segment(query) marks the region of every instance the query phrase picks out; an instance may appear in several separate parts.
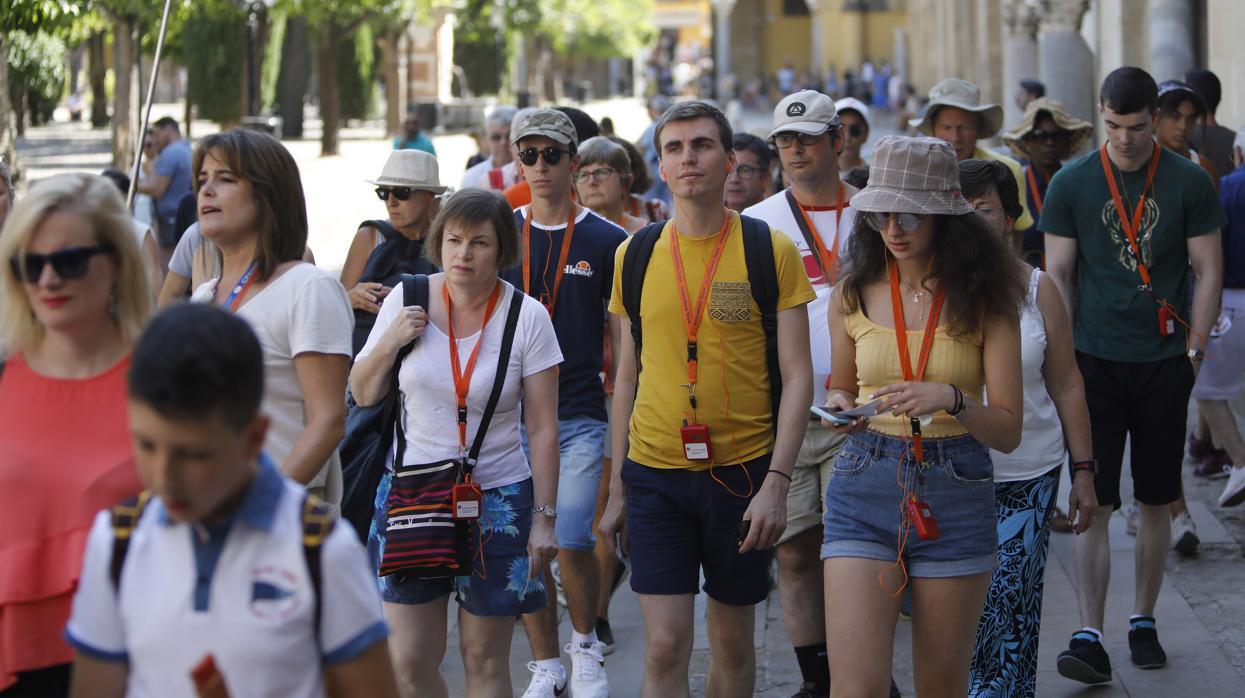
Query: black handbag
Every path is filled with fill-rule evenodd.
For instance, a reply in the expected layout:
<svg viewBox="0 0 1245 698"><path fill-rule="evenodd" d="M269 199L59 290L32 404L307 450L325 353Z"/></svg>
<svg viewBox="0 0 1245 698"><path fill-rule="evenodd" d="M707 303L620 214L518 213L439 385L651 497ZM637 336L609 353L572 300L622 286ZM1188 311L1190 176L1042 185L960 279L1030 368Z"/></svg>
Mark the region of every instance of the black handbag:
<svg viewBox="0 0 1245 698"><path fill-rule="evenodd" d="M350 398L344 438L339 447L343 478L343 492L340 515L354 528L361 542L366 543L374 513L376 492L386 471L386 456L394 441L400 410L400 394L398 374L401 363L414 347L414 340L399 350L389 377L389 388L383 401L375 406L359 406ZM429 276L404 274L401 278L404 306L417 305L426 309L429 301Z"/></svg>

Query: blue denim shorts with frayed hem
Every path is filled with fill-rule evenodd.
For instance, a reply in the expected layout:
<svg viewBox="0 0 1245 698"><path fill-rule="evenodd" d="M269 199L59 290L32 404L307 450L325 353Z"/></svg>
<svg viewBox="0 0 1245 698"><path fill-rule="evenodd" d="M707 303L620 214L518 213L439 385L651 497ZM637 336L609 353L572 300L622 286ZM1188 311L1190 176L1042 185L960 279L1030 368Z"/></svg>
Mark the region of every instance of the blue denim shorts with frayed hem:
<svg viewBox="0 0 1245 698"><path fill-rule="evenodd" d="M997 542L992 464L987 449L971 436L922 440L925 458L923 499L932 511L941 535L935 540L920 540L914 527L909 532L902 554L911 577L941 578L965 576L991 571L995 566ZM915 489L918 469L910 452L911 439L889 436L867 431L851 435L837 457L828 487L821 558L850 557L886 561L898 560L901 537L900 525L904 494L903 482Z"/></svg>

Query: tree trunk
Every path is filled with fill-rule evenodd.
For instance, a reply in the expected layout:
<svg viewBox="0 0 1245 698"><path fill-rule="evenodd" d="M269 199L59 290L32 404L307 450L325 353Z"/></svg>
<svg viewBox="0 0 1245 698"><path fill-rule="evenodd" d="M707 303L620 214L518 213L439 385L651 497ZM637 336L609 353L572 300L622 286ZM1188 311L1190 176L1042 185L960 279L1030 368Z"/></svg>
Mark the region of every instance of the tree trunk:
<svg viewBox="0 0 1245 698"><path fill-rule="evenodd" d="M93 128L101 128L108 124L108 101L106 87L106 81L107 67L105 59L105 34L100 31L92 34L88 40L88 66L91 95L91 108L90 121Z"/></svg>
<svg viewBox="0 0 1245 698"><path fill-rule="evenodd" d="M277 88L278 112L283 120L283 136L287 138L301 138L303 134L304 100L307 93L311 68L308 47L308 22L305 16L291 15L287 21Z"/></svg>
<svg viewBox="0 0 1245 698"><path fill-rule="evenodd" d="M15 180L17 177L18 165L16 161L15 138L11 128L10 116L12 109L9 96L8 77L8 60L0 62L0 157L10 164ZM3 33L0 33L0 55L6 55L5 40Z"/></svg>
<svg viewBox="0 0 1245 698"><path fill-rule="evenodd" d="M401 72L399 68L399 58L401 39L404 27L393 26L388 28L380 42L381 49L382 73L385 87L386 101L386 126L387 134L392 137L400 133L402 121L401 86Z"/></svg>
<svg viewBox="0 0 1245 698"><path fill-rule="evenodd" d="M193 138L192 131L192 126L194 113L193 108L193 103L189 89L185 89L184 107L182 124L184 133L184 138L189 139Z"/></svg>
<svg viewBox="0 0 1245 698"><path fill-rule="evenodd" d="M135 83L136 69L136 44L134 36L136 21L132 18L120 18L113 21L114 43L114 102L112 126L112 155L113 167L128 172L133 161L133 152L140 108L138 102L140 91Z"/></svg>
<svg viewBox="0 0 1245 698"><path fill-rule="evenodd" d="M337 80L337 53L341 37L337 22L331 19L321 28L317 37L317 62L318 86L322 124L321 147L321 156L332 156L338 154L338 132L340 125L340 98Z"/></svg>

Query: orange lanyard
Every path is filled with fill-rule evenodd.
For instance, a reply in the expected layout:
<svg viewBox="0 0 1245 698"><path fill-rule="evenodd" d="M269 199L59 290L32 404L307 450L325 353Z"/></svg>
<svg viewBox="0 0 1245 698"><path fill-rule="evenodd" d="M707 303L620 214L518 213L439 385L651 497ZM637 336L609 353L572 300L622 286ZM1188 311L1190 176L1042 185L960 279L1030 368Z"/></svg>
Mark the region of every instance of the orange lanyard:
<svg viewBox="0 0 1245 698"><path fill-rule="evenodd" d="M1143 259L1137 240L1147 195L1152 186L1161 154L1161 147L1156 143L1149 163L1146 182L1131 219L1129 218L1117 183L1114 169L1110 162L1105 143L1100 149L1100 158L1105 177L1123 230L1129 242L1141 278L1146 289L1150 288L1151 280L1148 268Z"/></svg>
<svg viewBox="0 0 1245 698"><path fill-rule="evenodd" d="M571 215L567 224L562 243L555 275L554 285L551 294L541 294L539 300L546 308L551 317L554 312L568 257L574 228L576 209L572 206ZM530 206L524 218L523 237L524 254L523 259L523 274L524 292L530 296L531 272L531 257L530 236L532 213ZM548 257L546 257L546 273L547 269ZM546 280L542 274L542 283Z"/></svg>
<svg viewBox="0 0 1245 698"><path fill-rule="evenodd" d="M831 249L827 251L823 241L804 205L797 205L810 232L816 247L816 253L820 259L827 285L833 286L837 275L837 254L838 234L841 215L844 203L844 186L841 181L836 198L835 219L835 226L833 232L833 241Z"/></svg>
<svg viewBox="0 0 1245 698"><path fill-rule="evenodd" d="M934 294L929 316L926 322L916 372L912 370L911 359L907 339L907 332L899 285L899 277L897 265L891 264L890 269L890 286L892 301L894 328L901 369L905 381L922 381L924 376L935 335L945 294L941 286ZM924 462L919 423L918 418L912 417L912 423L915 458L918 463Z"/></svg>
<svg viewBox="0 0 1245 698"><path fill-rule="evenodd" d="M717 267L723 254L733 221L733 216L728 210L703 278L694 311L690 302L680 248L677 228L672 221L671 228L670 244L676 283L678 289L688 341L687 347L688 385L690 392L690 401L693 411L696 407L695 391L697 380L697 336Z"/></svg>
<svg viewBox="0 0 1245 698"><path fill-rule="evenodd" d="M1037 214L1041 214L1043 207L1043 201L1033 170L1034 165L1030 164L1025 170L1029 189Z"/></svg>
<svg viewBox="0 0 1245 698"><path fill-rule="evenodd" d="M467 419L467 398L472 377L482 341L485 327L494 310L500 296L501 284L496 283L488 302L477 340L468 360L465 373L461 367L454 328L452 302L447 283L443 288L443 297L446 308L448 331L450 360L457 401L457 419L461 448L466 451Z"/></svg>

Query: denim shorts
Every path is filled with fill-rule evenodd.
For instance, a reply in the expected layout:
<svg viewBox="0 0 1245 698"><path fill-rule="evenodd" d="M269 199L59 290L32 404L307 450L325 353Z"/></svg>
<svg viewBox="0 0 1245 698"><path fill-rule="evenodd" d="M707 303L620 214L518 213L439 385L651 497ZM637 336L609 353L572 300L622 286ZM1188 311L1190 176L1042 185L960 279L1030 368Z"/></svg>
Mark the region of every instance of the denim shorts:
<svg viewBox="0 0 1245 698"><path fill-rule="evenodd" d="M932 511L941 536L931 541L920 540L914 528L910 531L902 554L911 577L939 578L965 576L991 571L995 567L997 542L993 469L988 450L973 437L965 436L922 440L925 459L923 498ZM898 560L901 535L900 521L903 492L900 481L916 488L918 468L907 453L912 440L867 431L851 435L835 460L833 473L828 487L821 558L850 557L886 561Z"/></svg>
<svg viewBox="0 0 1245 698"><path fill-rule="evenodd" d="M765 479L770 460L769 454L739 465L720 465L708 470L662 469L646 466L627 459L622 463L621 478L626 487L626 523L631 566L631 588L638 594L664 595L697 594L702 567L706 595L728 605L752 605L764 600L770 591L769 576L771 550L753 550L740 555L740 522L751 500Z"/></svg>
<svg viewBox="0 0 1245 698"><path fill-rule="evenodd" d="M595 539L593 525L606 448L607 423L588 417L559 419L558 425L560 465L556 507L559 514L554 525L559 549L590 551L594 549ZM522 447L530 459L526 430L521 431Z"/></svg>
<svg viewBox="0 0 1245 698"><path fill-rule="evenodd" d="M531 478L518 483L484 490L484 503L478 524L472 526L471 533L475 554L470 575L425 579L409 578L399 574L378 577L378 585L384 602L412 605L428 603L453 593L458 604L474 616L515 616L539 610L546 605L546 593L541 577L529 579L528 537L531 529L533 499ZM386 509L393 473L386 473L377 490L374 515L367 542L368 553L373 570L378 570L385 543Z"/></svg>

